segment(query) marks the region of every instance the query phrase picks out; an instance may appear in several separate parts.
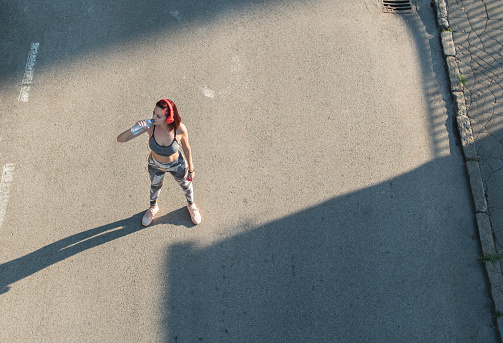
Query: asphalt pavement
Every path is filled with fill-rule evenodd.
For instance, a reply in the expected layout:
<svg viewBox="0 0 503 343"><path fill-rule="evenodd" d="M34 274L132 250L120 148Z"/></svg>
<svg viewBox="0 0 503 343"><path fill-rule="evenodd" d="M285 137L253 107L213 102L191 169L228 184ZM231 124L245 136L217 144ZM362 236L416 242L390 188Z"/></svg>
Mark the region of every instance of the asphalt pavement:
<svg viewBox="0 0 503 343"><path fill-rule="evenodd" d="M453 102L435 12L429 1L416 1L417 9L408 14L384 14L379 1L359 1L349 6L346 1L243 0L119 2L105 3L92 0L76 4L63 1L2 3L0 45L0 166L3 170L0 191L0 342L495 342L499 341L490 286L479 258L480 245L464 151L455 126L457 105ZM148 229L139 223L148 205L149 181L146 169L147 141L145 136L122 145L114 138L138 120L148 118L157 99L173 99L189 131L196 172L195 199L204 220L197 227L191 223L180 188L168 178L159 197L160 211Z"/></svg>

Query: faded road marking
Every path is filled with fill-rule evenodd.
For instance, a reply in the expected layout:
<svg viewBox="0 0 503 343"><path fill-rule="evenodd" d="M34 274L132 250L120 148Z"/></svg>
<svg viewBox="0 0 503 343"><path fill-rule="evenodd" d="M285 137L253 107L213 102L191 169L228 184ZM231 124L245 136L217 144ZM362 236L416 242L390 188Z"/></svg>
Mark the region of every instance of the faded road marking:
<svg viewBox="0 0 503 343"><path fill-rule="evenodd" d="M183 18L179 11L175 10L173 10L169 12L172 16L180 22L181 22Z"/></svg>
<svg viewBox="0 0 503 343"><path fill-rule="evenodd" d="M0 228L2 225L2 223L6 213L11 183L13 179L13 173L16 165L8 163L3 168L2 175L0 183Z"/></svg>
<svg viewBox="0 0 503 343"><path fill-rule="evenodd" d="M222 90L216 91L212 90L205 85L201 90L205 96L211 98L215 98L215 96L223 96L227 95L231 93L234 87L236 87L239 83L241 78L240 73L241 67L240 58L237 56L232 56L232 63L230 69L230 75L228 85Z"/></svg>
<svg viewBox="0 0 503 343"><path fill-rule="evenodd" d="M40 43L32 43L25 68L25 72L22 80L21 89L18 101L28 102L29 98L29 95L33 81L33 77L34 69L36 62L36 58L38 51Z"/></svg>
<svg viewBox="0 0 503 343"><path fill-rule="evenodd" d="M215 91L214 91L210 89L206 86L202 89L204 95L207 97L212 98L216 97L215 96Z"/></svg>

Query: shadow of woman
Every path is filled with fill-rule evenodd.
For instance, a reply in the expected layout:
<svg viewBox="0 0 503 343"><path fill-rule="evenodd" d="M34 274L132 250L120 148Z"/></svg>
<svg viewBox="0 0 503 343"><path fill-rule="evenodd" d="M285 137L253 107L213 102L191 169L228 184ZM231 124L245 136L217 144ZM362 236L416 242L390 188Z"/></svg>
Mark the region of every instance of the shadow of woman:
<svg viewBox="0 0 503 343"><path fill-rule="evenodd" d="M78 233L62 239L50 244L19 258L0 264L0 294L6 293L10 289L10 285L24 278L88 249L104 244L125 236L159 224L169 224L190 227L190 221L184 213L183 208L153 219L154 220L151 225L147 227L142 226L141 221L144 211L136 214L128 218Z"/></svg>

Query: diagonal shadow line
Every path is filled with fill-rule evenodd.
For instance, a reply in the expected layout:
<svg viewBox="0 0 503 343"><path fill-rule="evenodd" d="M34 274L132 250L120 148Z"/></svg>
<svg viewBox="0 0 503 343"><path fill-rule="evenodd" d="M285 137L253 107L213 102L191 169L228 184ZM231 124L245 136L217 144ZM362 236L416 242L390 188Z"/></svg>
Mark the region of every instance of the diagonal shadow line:
<svg viewBox="0 0 503 343"><path fill-rule="evenodd" d="M478 245L469 237L474 234L467 188L463 181L449 182L451 175L444 171L451 163L451 157L441 157L407 173L360 190L334 197L325 202L267 223L203 247L190 242L180 242L169 246L165 262L165 293L163 306L164 343L202 342L433 342L439 333L447 333L444 341L457 341L478 330L483 331L487 342L493 341L493 332L474 319L486 313L489 317L488 304L478 288L483 277L482 267L476 261ZM445 327L445 320L456 322L456 330ZM461 309L471 306L469 317Z"/></svg>
<svg viewBox="0 0 503 343"><path fill-rule="evenodd" d="M112 2L87 1L83 2L60 2L56 4L46 0L26 4L19 2L10 2L0 3L0 20L5 28L0 33L0 51L9 52L0 54L8 63L0 63L0 80L7 80L12 77L21 77L19 66L25 62L26 47L33 41L42 41L50 46L44 46L45 51L50 51L50 58L43 64L56 65L77 59L83 55L116 46L126 45L136 40L163 32L172 37L190 26L206 25L230 14L259 7L284 3L291 3L299 0L241 0L227 1L215 0L209 1L181 0L154 0L147 2L130 1ZM12 51L18 51L23 57L22 61L14 56ZM45 57L39 56L39 65Z"/></svg>
<svg viewBox="0 0 503 343"><path fill-rule="evenodd" d="M87 230L64 238L16 259L0 264L0 294L6 293L10 289L10 285L18 281L36 273L50 266L89 249L93 248L145 229L147 228L141 225L141 220L144 210L127 218L108 224ZM161 224L167 224L190 227L191 222L186 211L185 207L179 209L154 219L152 223L148 228Z"/></svg>

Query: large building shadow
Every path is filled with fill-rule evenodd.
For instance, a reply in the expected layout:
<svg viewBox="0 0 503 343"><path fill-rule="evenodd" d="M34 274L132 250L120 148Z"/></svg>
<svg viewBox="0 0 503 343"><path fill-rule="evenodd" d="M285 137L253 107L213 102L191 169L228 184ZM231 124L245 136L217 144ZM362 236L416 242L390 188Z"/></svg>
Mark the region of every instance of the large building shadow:
<svg viewBox="0 0 503 343"><path fill-rule="evenodd" d="M374 186L345 195L206 247L199 248L189 243L172 246L167 257L166 272L166 300L163 306L166 333L165 342L441 342L494 341L495 330L490 328L491 303L485 283L482 266L476 260L479 250L467 187L459 187L459 180L450 182L451 177L460 175L444 175L449 158L439 158L406 174ZM481 326L480 318L487 318Z"/></svg>
<svg viewBox="0 0 503 343"><path fill-rule="evenodd" d="M249 230L244 233L202 248L189 243L171 246L166 261L166 297L163 306L166 343L201 342L497 342L497 333L488 314L493 311L482 265L478 264L479 244L474 222L474 213L453 120L454 109L449 93L446 73L432 7L426 10L424 1L422 10L404 18L417 46L428 109L434 160L412 171L379 184L335 198L292 215ZM453 163L460 165L453 175Z"/></svg>

